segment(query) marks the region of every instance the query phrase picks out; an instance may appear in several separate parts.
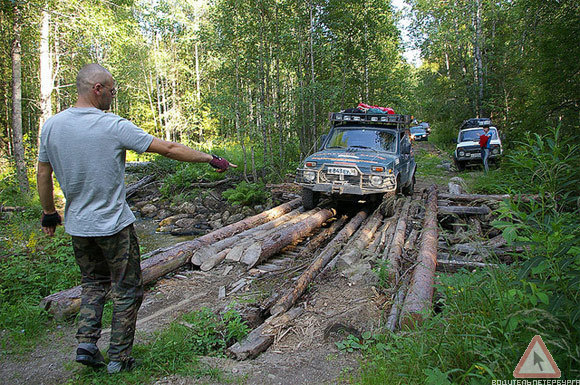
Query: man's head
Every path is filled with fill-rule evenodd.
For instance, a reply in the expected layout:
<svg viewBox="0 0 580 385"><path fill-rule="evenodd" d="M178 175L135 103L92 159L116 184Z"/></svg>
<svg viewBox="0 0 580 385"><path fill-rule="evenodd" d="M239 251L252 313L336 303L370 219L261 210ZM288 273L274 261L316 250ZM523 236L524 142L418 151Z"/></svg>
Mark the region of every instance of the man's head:
<svg viewBox="0 0 580 385"><path fill-rule="evenodd" d="M76 79L76 83L79 100L89 104L104 111L110 109L112 98L116 95L116 90L113 78L110 72L99 64L92 63L85 66L79 71Z"/></svg>
<svg viewBox="0 0 580 385"><path fill-rule="evenodd" d="M485 125L482 127L485 133L486 133L488 132L490 127L488 126L490 125Z"/></svg>

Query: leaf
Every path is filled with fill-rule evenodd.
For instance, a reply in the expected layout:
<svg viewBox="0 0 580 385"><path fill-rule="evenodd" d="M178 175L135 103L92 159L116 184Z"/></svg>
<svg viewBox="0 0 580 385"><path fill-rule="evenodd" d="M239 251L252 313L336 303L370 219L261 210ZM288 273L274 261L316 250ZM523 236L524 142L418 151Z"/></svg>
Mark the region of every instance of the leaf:
<svg viewBox="0 0 580 385"><path fill-rule="evenodd" d="M543 303L547 305L549 304L549 299L548 295L542 292L537 292L536 294L539 300Z"/></svg>
<svg viewBox="0 0 580 385"><path fill-rule="evenodd" d="M364 340L368 340L371 339L372 335L373 334L369 331L366 331L362 333L362 337Z"/></svg>

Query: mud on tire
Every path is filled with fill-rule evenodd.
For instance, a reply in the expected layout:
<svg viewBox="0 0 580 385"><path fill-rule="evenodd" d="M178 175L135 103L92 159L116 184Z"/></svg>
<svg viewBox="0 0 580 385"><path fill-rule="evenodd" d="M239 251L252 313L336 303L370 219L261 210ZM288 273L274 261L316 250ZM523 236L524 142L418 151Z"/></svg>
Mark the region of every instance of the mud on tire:
<svg viewBox="0 0 580 385"><path fill-rule="evenodd" d="M303 205L306 210L310 210L316 207L318 204L320 200L320 194L319 192L315 192L309 189L303 187L302 192L302 201Z"/></svg>

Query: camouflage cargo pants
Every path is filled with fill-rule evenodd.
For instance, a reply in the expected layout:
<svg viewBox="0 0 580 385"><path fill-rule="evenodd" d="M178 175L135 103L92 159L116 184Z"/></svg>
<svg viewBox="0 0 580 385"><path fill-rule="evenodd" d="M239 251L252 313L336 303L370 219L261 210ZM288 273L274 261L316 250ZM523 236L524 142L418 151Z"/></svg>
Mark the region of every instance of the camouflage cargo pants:
<svg viewBox="0 0 580 385"><path fill-rule="evenodd" d="M101 322L106 295L110 289L113 302L113 313L110 343L108 354L111 360L122 361L130 357L134 338L137 313L143 299L143 288L140 264L140 255L138 242L133 225L130 225L112 236L94 237L71 237L77 263L80 268L82 276L82 298L79 316L79 328L76 336L79 343L96 343L101 334Z"/></svg>

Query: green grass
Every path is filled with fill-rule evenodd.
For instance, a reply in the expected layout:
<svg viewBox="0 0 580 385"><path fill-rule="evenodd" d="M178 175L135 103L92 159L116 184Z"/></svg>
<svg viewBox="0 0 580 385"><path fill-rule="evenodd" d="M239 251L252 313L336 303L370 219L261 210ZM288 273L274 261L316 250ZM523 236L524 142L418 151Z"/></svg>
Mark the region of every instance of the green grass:
<svg viewBox="0 0 580 385"><path fill-rule="evenodd" d="M168 328L150 335L147 343L136 345L133 350L133 355L137 360L139 364L133 371L112 376L107 374L105 369L95 371L88 368L84 368L66 383L70 385L80 385L93 384L97 385L116 384L149 384L164 376L175 375L191 377L201 377L206 376L216 381L225 382L234 382L234 380L225 375L221 370L209 367L200 362L200 356L212 356L223 357L227 346L244 337L248 332L248 328L242 320L238 313L231 309L219 315L204 307L203 309L183 315L180 319L170 324Z"/></svg>
<svg viewBox="0 0 580 385"><path fill-rule="evenodd" d="M365 384L489 384L491 379L512 379L512 372L534 335L540 334L566 378L576 378L580 374L576 361L570 357L577 353L571 334L559 320L546 311L526 304L517 297L512 295L512 289L519 287L516 269L505 267L501 269L475 272L466 271L453 275L441 277L436 289L439 296L438 307L442 310L415 330L397 334L387 333L369 349L361 363L361 370L358 377L352 379L354 383Z"/></svg>

